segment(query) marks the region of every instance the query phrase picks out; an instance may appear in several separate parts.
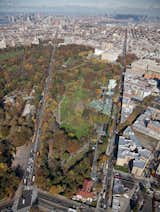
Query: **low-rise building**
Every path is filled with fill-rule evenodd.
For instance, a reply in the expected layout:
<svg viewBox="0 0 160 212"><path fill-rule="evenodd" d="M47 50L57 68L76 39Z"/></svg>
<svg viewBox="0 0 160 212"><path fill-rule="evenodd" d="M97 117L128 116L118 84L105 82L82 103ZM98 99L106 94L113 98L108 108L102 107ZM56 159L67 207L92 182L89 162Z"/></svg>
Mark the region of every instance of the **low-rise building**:
<svg viewBox="0 0 160 212"><path fill-rule="evenodd" d="M90 203L95 200L95 195L92 191L93 183L93 181L86 179L85 179L83 184L83 188L79 190L75 196L74 195L72 199L75 200L81 201L84 202L88 202Z"/></svg>
<svg viewBox="0 0 160 212"><path fill-rule="evenodd" d="M135 160L133 161L133 165L132 174L134 174L136 176L142 176L145 166L146 161L142 160Z"/></svg>
<svg viewBox="0 0 160 212"><path fill-rule="evenodd" d="M130 129L132 128L127 128L122 137L121 135L119 139L118 152L116 165L121 166L128 166L128 168L132 173L133 174L137 176L142 176L143 172L148 161L151 155L151 152L140 145L140 143L134 134L134 132ZM132 161L132 167L129 167L129 162Z"/></svg>
<svg viewBox="0 0 160 212"><path fill-rule="evenodd" d="M121 51L117 49L109 49L109 50L102 53L101 55L101 59L104 60L108 61L109 62L115 62L118 58L118 57L121 53Z"/></svg>
<svg viewBox="0 0 160 212"><path fill-rule="evenodd" d="M159 114L160 112L159 110L149 107L148 107L144 114L140 115L133 125L134 130L135 130L142 133L147 135L151 137L156 139L160 139L160 119L158 119L159 115L156 115L157 113ZM157 117L156 119L154 118Z"/></svg>
<svg viewBox="0 0 160 212"><path fill-rule="evenodd" d="M134 108L137 104L138 103L142 102L144 98L150 95L155 95L159 96L160 92L159 88L158 90L158 85L156 80L150 79L146 79L142 76L141 75L139 76L127 70L126 75L125 73L124 90L122 104L122 111L121 122L124 122L127 118L132 112Z"/></svg>

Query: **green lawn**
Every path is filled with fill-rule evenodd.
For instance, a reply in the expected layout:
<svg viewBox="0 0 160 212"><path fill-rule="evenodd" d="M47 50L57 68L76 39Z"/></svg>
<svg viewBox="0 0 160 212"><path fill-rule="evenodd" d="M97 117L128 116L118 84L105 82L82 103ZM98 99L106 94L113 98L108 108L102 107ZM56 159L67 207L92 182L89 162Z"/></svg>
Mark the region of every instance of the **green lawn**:
<svg viewBox="0 0 160 212"><path fill-rule="evenodd" d="M79 120L79 123L75 124L73 119L72 121L71 119L71 121L67 123L67 122L62 123L61 127L65 129L70 135L74 137L75 136L79 139L84 136L87 136L89 133L89 124L82 120Z"/></svg>
<svg viewBox="0 0 160 212"><path fill-rule="evenodd" d="M120 166L116 165L115 168L117 170L128 173L128 168L125 166Z"/></svg>
<svg viewBox="0 0 160 212"><path fill-rule="evenodd" d="M14 50L7 52L6 52L2 54L1 52L0 57L0 61L1 61L15 57L19 55L23 52L23 49L18 49L20 50Z"/></svg>
<svg viewBox="0 0 160 212"><path fill-rule="evenodd" d="M61 127L65 129L70 135L75 136L79 139L84 136L87 136L89 132L89 124L82 116L83 110L84 110L82 102L84 103L87 97L88 93L82 86L81 84L77 84L77 86L72 94L68 94L64 99L61 106L61 119L62 123ZM82 106L80 105L81 103L82 105Z"/></svg>

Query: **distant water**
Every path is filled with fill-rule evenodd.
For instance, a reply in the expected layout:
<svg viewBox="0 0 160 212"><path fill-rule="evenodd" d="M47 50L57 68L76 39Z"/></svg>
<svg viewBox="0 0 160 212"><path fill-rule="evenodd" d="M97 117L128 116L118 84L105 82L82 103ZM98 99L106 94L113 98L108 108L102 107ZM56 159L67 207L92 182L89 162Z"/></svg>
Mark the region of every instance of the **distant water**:
<svg viewBox="0 0 160 212"><path fill-rule="evenodd" d="M0 25L4 25L9 24L9 22L5 20L0 20Z"/></svg>
<svg viewBox="0 0 160 212"><path fill-rule="evenodd" d="M0 25L4 25L9 24L8 17L0 17Z"/></svg>

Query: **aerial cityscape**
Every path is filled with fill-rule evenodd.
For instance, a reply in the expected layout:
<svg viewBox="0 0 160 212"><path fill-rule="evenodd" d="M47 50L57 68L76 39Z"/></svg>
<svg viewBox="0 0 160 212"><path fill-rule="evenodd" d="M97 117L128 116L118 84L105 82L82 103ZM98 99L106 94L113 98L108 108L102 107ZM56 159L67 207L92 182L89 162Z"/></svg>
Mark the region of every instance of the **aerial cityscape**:
<svg viewBox="0 0 160 212"><path fill-rule="evenodd" d="M102 0L98 1L84 0L71 1L61 0L57 1L45 0L26 1L12 0L1 0L0 5L0 211L5 212L97 212L160 212L160 4L159 0L141 0L137 1L123 0Z"/></svg>

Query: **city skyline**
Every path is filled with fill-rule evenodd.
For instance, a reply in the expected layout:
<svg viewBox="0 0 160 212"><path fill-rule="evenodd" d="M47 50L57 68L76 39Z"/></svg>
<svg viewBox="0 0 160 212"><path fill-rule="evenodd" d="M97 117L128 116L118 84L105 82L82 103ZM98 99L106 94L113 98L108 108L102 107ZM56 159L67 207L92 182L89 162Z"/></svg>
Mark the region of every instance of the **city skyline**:
<svg viewBox="0 0 160 212"><path fill-rule="evenodd" d="M118 13L123 13L128 14L126 13L138 14L155 15L159 15L160 13L160 2L157 0L148 1L148 0L133 1L129 0L119 0L121 1L116 0L110 1L112 0L103 1L105 0L94 1L96 0L86 0L88 1L80 0L75 0L77 1L69 0L71 1L63 0L58 1L52 0L54 1L48 0L47 1L41 0L35 0L34 2L30 0L26 1L22 0L23 1L17 0L6 0L8 1L1 0L0 3L0 12L39 12L37 11L44 12L49 12L73 14L74 13L83 14L90 13L88 14Z"/></svg>

